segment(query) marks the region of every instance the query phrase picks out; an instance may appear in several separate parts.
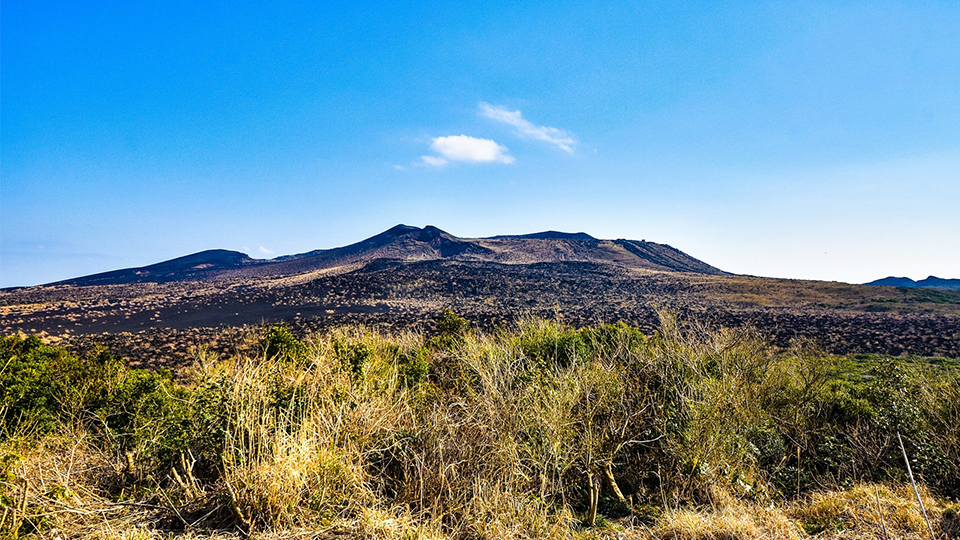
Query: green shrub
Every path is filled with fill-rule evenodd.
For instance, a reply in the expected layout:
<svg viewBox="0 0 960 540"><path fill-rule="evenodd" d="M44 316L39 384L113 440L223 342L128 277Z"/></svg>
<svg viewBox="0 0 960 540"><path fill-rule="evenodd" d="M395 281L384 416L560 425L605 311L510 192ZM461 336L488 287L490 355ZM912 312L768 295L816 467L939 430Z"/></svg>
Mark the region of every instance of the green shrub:
<svg viewBox="0 0 960 540"><path fill-rule="evenodd" d="M200 394L175 382L167 369L156 372L128 368L108 351L99 346L81 360L62 348L45 345L37 338L12 336L0 340L0 353L5 367L0 374L0 395L3 405L1 438L27 432L42 436L61 430L65 426L78 425L99 436L106 446L120 452L133 451L143 466L165 466L189 448L202 448L209 453L216 452L218 429L207 417L211 412L210 403L197 398Z"/></svg>
<svg viewBox="0 0 960 540"><path fill-rule="evenodd" d="M470 328L469 322L458 316L451 309L444 309L437 323L437 334L429 339L426 344L429 347L436 349L452 351L460 347L468 333Z"/></svg>
<svg viewBox="0 0 960 540"><path fill-rule="evenodd" d="M647 337L638 328L632 327L621 321L615 324L603 324L597 327L590 327L582 329L579 333L583 341L595 354L618 355L625 359L632 355L641 355L648 342Z"/></svg>
<svg viewBox="0 0 960 540"><path fill-rule="evenodd" d="M340 362L343 369L350 373L352 380L356 383L360 382L365 376L364 367L374 355L373 350L364 342L359 342L349 343L339 339L334 341L333 346L335 355Z"/></svg>
<svg viewBox="0 0 960 540"><path fill-rule="evenodd" d="M591 351L586 342L579 332L570 329L566 329L555 323L543 322L532 322L521 326L522 330L516 339L517 345L527 359L536 370L546 372L556 368L566 368L578 362L583 362L589 359Z"/></svg>
<svg viewBox="0 0 960 540"><path fill-rule="evenodd" d="M268 331L266 335L261 341L264 356L269 359L276 358L292 361L301 361L305 359L308 353L308 349L306 345L294 337L286 326L272 326Z"/></svg>
<svg viewBox="0 0 960 540"><path fill-rule="evenodd" d="M398 351L397 357L399 377L402 385L413 388L425 382L430 372L429 351L426 347L419 347L414 350L407 352Z"/></svg>
<svg viewBox="0 0 960 540"><path fill-rule="evenodd" d="M65 350L44 345L40 339L34 336L23 338L15 335L0 339L0 362L3 366L0 372L0 402L2 406L2 435L8 436L18 431L35 431L40 434L45 434L55 429L61 407L57 397L61 367L72 362Z"/></svg>
<svg viewBox="0 0 960 540"><path fill-rule="evenodd" d="M8 435L17 430L35 430L40 434L50 433L61 423L67 424L84 420L87 413L100 413L110 418L105 427L124 426L129 417L126 411L145 395L130 385L131 371L105 349L98 346L84 358L78 359L63 348L45 345L36 337L21 338L17 336L3 337L0 346L0 361L5 366L0 373L0 396L3 406L3 431ZM140 370L133 376L148 379L158 376ZM115 410L117 414L109 415L109 410Z"/></svg>

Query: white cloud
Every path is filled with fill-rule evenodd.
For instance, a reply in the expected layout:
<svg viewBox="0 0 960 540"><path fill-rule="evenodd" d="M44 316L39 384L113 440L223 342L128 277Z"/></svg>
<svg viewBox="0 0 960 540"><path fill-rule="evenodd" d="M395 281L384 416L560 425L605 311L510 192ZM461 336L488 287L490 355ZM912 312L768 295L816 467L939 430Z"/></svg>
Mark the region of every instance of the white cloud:
<svg viewBox="0 0 960 540"><path fill-rule="evenodd" d="M518 135L547 142L569 153L573 153L573 147L577 141L566 131L556 128L544 126L536 126L522 117L520 110L512 111L500 106L493 106L484 102L480 102L480 111L482 115L514 127Z"/></svg>
<svg viewBox="0 0 960 540"><path fill-rule="evenodd" d="M484 163L495 162L509 164L515 161L513 157L508 154L508 149L492 140L472 137L465 135L438 137L431 140L431 149L440 156L422 156L421 160L425 164L433 166L442 166L453 161L458 161L474 163Z"/></svg>
<svg viewBox="0 0 960 540"><path fill-rule="evenodd" d="M258 249L260 253L268 255L270 255L274 254L274 252L264 247L260 246Z"/></svg>
<svg viewBox="0 0 960 540"><path fill-rule="evenodd" d="M421 157L422 163L428 165L432 166L439 167L443 166L449 163L446 159L436 156L425 155Z"/></svg>

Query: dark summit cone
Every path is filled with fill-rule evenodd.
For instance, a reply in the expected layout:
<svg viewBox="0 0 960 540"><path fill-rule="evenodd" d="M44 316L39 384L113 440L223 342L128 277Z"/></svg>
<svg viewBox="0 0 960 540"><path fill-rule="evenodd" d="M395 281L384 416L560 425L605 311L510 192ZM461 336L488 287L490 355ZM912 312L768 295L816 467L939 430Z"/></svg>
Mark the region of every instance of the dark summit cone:
<svg viewBox="0 0 960 540"><path fill-rule="evenodd" d="M352 268L380 260L415 262L430 260L473 261L507 264L533 264L565 262L577 262L607 264L630 268L721 275L725 273L668 245L642 241L597 239L583 232L571 233L552 231L519 235L506 235L483 238L460 238L429 224L422 228L401 224L357 243L337 248L323 249L266 260L252 258L242 253L223 250L210 250L143 267L119 270L63 281L58 284L81 285L96 285L150 282L195 281L276 276L289 276L337 268Z"/></svg>

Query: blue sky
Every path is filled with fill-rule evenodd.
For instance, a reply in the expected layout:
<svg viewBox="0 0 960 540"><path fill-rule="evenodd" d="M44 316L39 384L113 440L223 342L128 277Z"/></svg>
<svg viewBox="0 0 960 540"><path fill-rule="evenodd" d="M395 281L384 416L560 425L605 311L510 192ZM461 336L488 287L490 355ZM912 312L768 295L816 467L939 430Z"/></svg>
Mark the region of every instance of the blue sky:
<svg viewBox="0 0 960 540"><path fill-rule="evenodd" d="M960 2L757 2L743 3L613 2L450 3L438 5L204 2L56 2L3 0L2 13L0 232L0 286L32 285L115 268L144 265L205 249L226 247L265 258L352 243L400 223L438 226L458 236L487 236L545 230L584 231L598 237L645 239L669 244L727 271L765 276L862 282L890 275L960 277Z"/></svg>

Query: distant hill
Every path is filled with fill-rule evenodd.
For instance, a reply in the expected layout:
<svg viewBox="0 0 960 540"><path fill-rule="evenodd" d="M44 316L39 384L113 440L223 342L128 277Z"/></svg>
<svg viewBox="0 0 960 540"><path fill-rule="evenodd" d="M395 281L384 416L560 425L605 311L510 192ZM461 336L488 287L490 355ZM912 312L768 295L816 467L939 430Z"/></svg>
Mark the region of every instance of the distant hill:
<svg viewBox="0 0 960 540"><path fill-rule="evenodd" d="M58 282L55 284L82 285L102 285L150 282L162 282L202 280L213 274L227 270L234 270L263 263L240 252L217 249L200 252L147 266L111 271Z"/></svg>
<svg viewBox="0 0 960 540"><path fill-rule="evenodd" d="M262 260L234 251L210 250L139 268L124 269L68 280L59 285L0 289L0 336L18 332L41 334L85 347L102 342L132 361L157 365L186 361L192 347L214 342L218 354L232 355L240 334L228 329L282 323L306 333L347 325L361 325L395 331L419 327L428 332L443 309L451 309L473 323L493 329L527 317L556 318L575 327L622 320L650 334L657 329L660 309L675 310L685 321L735 328L748 325L764 332L777 347L787 347L798 337L811 338L833 354L906 354L960 358L960 291L898 286L888 287L730 275L665 244L624 239L604 240L582 233L547 232L482 238L459 238L435 227L397 226L352 245ZM894 280L893 285L917 283Z"/></svg>
<svg viewBox="0 0 960 540"><path fill-rule="evenodd" d="M552 231L531 234L482 238L459 238L433 226L420 228L401 224L360 242L339 248L318 250L266 260L252 258L242 253L224 250L210 250L143 267L118 270L61 281L56 284L85 285L123 284L146 282L203 281L225 278L284 276L367 263L377 260L412 262L435 260L450 260L521 264L564 262L606 263L631 268L718 275L728 274L668 245L636 240L601 240L584 233L567 233Z"/></svg>
<svg viewBox="0 0 960 540"><path fill-rule="evenodd" d="M915 288L930 288L960 290L960 279L946 279L930 276L923 280L917 281L904 277L890 277L881 279L866 283L866 285L879 286L889 286Z"/></svg>

